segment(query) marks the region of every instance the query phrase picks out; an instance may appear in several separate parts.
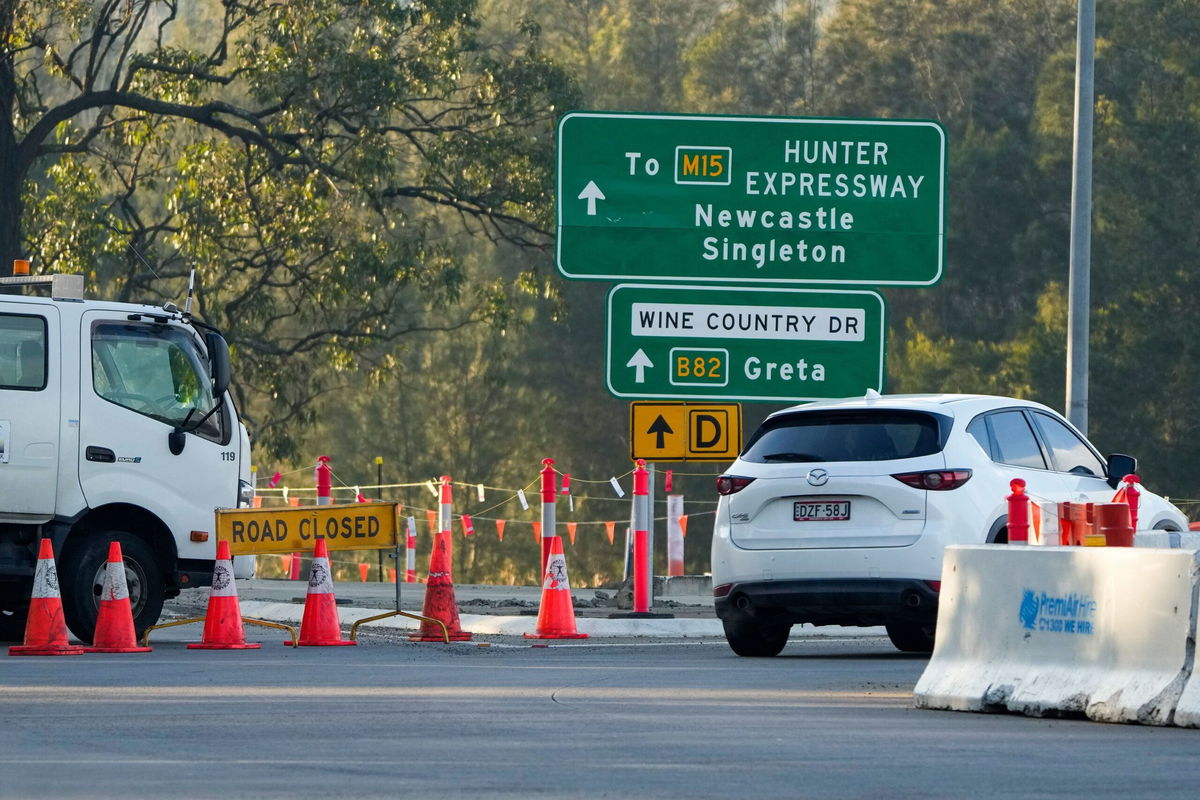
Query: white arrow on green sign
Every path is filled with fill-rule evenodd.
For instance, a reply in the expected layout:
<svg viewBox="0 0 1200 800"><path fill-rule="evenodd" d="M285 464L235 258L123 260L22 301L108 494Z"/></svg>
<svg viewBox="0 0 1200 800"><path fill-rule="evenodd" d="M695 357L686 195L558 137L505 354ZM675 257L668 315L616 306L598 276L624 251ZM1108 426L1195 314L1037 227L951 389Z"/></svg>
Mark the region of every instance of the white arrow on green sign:
<svg viewBox="0 0 1200 800"><path fill-rule="evenodd" d="M935 122L771 117L734 117L574 112L565 114L558 127L557 265L567 278L735 283L787 283L927 286L938 282L943 271L947 139Z"/></svg>
<svg viewBox="0 0 1200 800"><path fill-rule="evenodd" d="M883 297L873 291L622 284L611 288L607 300L606 383L611 393L622 398L687 399L788 402L858 395L883 388L885 313Z"/></svg>

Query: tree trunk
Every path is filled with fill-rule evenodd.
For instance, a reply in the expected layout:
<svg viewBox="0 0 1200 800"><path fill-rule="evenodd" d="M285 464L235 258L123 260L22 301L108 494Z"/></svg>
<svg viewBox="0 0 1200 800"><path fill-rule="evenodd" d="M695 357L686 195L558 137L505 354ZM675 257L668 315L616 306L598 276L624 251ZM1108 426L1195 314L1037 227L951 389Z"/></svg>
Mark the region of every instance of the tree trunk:
<svg viewBox="0 0 1200 800"><path fill-rule="evenodd" d="M13 114L16 92L13 51L0 44L0 96L0 278L13 275L13 259L24 257L21 226L23 176L18 174L18 148ZM0 43L12 42L14 15L14 0L0 0Z"/></svg>

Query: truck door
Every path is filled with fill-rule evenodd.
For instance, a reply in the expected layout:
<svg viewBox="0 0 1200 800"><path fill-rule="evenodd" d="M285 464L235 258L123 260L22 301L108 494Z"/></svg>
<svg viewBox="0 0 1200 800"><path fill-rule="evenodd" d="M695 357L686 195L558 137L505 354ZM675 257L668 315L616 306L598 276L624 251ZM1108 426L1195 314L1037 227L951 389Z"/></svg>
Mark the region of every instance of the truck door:
<svg viewBox="0 0 1200 800"><path fill-rule="evenodd" d="M214 558L214 507L236 507L238 486L238 441L226 398L214 399L206 355L191 329L146 318L130 319L97 310L83 314L82 336L79 477L88 505L93 508L113 502L134 503L154 513L173 530L181 558ZM178 425L188 430L181 453L172 454L167 437ZM209 531L210 537L203 543L192 542L189 531ZM199 421L219 402L221 407L204 422Z"/></svg>
<svg viewBox="0 0 1200 800"><path fill-rule="evenodd" d="M22 305L18 310L13 303L8 310L0 311L0 521L34 522L49 519L55 512L58 468L59 412L61 399L58 312L53 306Z"/></svg>

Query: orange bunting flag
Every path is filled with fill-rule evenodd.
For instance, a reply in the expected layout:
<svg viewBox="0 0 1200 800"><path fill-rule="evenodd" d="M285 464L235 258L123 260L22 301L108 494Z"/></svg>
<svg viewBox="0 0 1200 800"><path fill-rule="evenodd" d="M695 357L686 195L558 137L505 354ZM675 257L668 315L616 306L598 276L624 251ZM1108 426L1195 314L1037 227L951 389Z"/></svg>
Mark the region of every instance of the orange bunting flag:
<svg viewBox="0 0 1200 800"><path fill-rule="evenodd" d="M433 510L427 510L427 518L430 530L435 535L440 532L438 529L437 516L437 512Z"/></svg>
<svg viewBox="0 0 1200 800"><path fill-rule="evenodd" d="M498 538L501 542L503 539L505 526L507 521L502 519L496 519L496 525Z"/></svg>
<svg viewBox="0 0 1200 800"><path fill-rule="evenodd" d="M542 526L541 522L536 521L532 523L535 539L535 541L540 542L542 533Z"/></svg>
<svg viewBox="0 0 1200 800"><path fill-rule="evenodd" d="M615 521L607 521L603 524L605 524L607 537L611 546L614 542Z"/></svg>
<svg viewBox="0 0 1200 800"><path fill-rule="evenodd" d="M358 566L361 582L365 582L368 580L370 565L366 562L360 562Z"/></svg>
<svg viewBox="0 0 1200 800"><path fill-rule="evenodd" d="M281 562L281 569L286 579L290 571L291 555L288 555L282 555L278 556Z"/></svg>
<svg viewBox="0 0 1200 800"><path fill-rule="evenodd" d="M682 536L686 537L688 519L687 515L681 515L678 520Z"/></svg>
<svg viewBox="0 0 1200 800"><path fill-rule="evenodd" d="M576 536L577 522L567 522L566 526L571 544L573 545L575 544Z"/></svg>
<svg viewBox="0 0 1200 800"><path fill-rule="evenodd" d="M299 507L301 504L301 498L297 497L290 497L289 500L289 504L294 507Z"/></svg>
<svg viewBox="0 0 1200 800"><path fill-rule="evenodd" d="M255 496L251 498L251 507L256 508L262 508L262 496L255 495Z"/></svg>
<svg viewBox="0 0 1200 800"><path fill-rule="evenodd" d="M465 536L473 535L475 531L473 525L470 515L464 514L461 517L462 524Z"/></svg>

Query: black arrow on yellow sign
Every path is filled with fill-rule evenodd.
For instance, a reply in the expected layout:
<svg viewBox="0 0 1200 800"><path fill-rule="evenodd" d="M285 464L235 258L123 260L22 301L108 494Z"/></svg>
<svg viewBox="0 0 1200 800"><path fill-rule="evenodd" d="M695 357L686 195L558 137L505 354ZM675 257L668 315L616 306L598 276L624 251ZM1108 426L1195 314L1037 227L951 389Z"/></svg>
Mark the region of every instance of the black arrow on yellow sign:
<svg viewBox="0 0 1200 800"><path fill-rule="evenodd" d="M675 433L666 420L662 415L658 415L656 419L648 429L647 434L656 434L656 449L663 449L665 446L665 435Z"/></svg>

